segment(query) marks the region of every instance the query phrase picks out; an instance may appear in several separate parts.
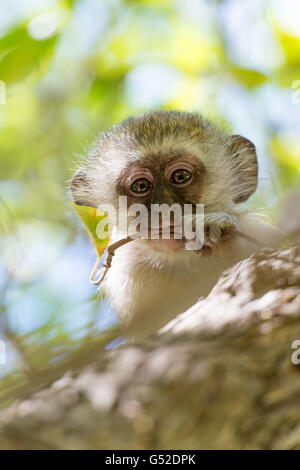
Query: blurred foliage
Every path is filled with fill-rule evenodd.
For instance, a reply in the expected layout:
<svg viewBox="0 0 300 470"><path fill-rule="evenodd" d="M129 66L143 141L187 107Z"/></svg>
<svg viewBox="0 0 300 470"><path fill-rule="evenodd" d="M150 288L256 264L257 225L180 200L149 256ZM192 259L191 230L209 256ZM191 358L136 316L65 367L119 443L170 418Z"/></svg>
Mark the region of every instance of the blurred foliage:
<svg viewBox="0 0 300 470"><path fill-rule="evenodd" d="M87 283L95 254L67 201L67 182L73 171L73 159L82 154L96 133L132 114L154 108L196 110L222 123L234 132L244 134L256 143L260 160L262 185L253 202L258 206L267 201L270 207L276 208L283 190L299 184L300 152L299 134L300 122L300 105L293 82L300 79L300 7L290 0L286 2L249 0L245 1L167 0L44 0L39 2L18 0L3 0L0 28L0 78L6 86L6 103L0 105L0 276L1 310L0 335L8 344L8 366L0 366L1 375L13 369L18 378L23 366L43 369L49 363L83 344L116 322L106 303L100 305L95 290Z"/></svg>
<svg viewBox="0 0 300 470"><path fill-rule="evenodd" d="M49 69L49 60L51 59L54 49L56 39L56 35L48 39L41 41L37 41L30 36L25 26L21 26L21 27L9 33L1 38L0 43L1 67L1 79L7 84L21 80L27 77L33 70L40 69L43 63L44 67L39 75L41 75ZM27 50L25 54L23 53L24 49Z"/></svg>

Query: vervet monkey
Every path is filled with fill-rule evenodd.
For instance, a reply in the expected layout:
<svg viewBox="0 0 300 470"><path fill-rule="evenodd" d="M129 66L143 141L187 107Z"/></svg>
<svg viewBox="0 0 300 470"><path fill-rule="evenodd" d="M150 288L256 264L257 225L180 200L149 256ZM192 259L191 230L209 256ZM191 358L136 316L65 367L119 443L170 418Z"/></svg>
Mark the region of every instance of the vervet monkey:
<svg viewBox="0 0 300 470"><path fill-rule="evenodd" d="M119 248L116 252L110 269L103 283L104 290L119 318L122 328L128 337L138 338L153 333L175 316L189 308L202 296L206 296L214 285L222 271L255 250L253 242L234 236L228 237L228 231L233 228L253 237L266 246L273 234L272 228L259 217L239 208L240 204L246 201L256 190L258 175L257 157L254 144L244 137L228 135L198 114L173 111L157 111L131 117L99 136L93 148L72 179L71 186L74 203L97 208L101 204L113 204L117 209L119 196L127 196L128 207L135 203L144 204L150 212L151 204L204 204L204 247L201 251L187 250L184 238L176 239L171 235L170 239L137 239Z"/></svg>

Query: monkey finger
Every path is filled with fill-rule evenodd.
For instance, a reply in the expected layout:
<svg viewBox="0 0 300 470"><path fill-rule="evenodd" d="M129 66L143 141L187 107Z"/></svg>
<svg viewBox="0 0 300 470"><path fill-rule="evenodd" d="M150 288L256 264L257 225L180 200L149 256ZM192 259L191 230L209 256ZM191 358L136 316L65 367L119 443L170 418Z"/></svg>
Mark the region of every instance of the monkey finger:
<svg viewBox="0 0 300 470"><path fill-rule="evenodd" d="M217 226L213 225L212 224L209 228L209 235L210 241L211 241L213 245L215 245L219 243L221 238L221 231Z"/></svg>
<svg viewBox="0 0 300 470"><path fill-rule="evenodd" d="M230 239L233 238L234 235L230 232L229 233L226 229L221 235L221 241L225 241Z"/></svg>
<svg viewBox="0 0 300 470"><path fill-rule="evenodd" d="M195 252L198 256L199 255L203 257L207 257L211 256L212 252L211 248L207 246L202 246L204 247L200 250L198 250Z"/></svg>
<svg viewBox="0 0 300 470"><path fill-rule="evenodd" d="M212 224L205 227L204 240L204 245L210 247L212 247L216 245L220 242L221 238L221 230L216 225Z"/></svg>

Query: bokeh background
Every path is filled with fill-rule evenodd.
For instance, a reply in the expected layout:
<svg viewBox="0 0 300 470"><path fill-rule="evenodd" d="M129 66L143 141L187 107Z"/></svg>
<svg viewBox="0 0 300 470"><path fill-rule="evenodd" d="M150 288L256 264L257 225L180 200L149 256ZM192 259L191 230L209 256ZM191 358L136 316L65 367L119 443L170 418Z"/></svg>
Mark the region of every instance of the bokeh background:
<svg viewBox="0 0 300 470"><path fill-rule="evenodd" d="M269 215L275 214L287 189L299 186L300 149L300 2L293 0L210 0L1 0L0 27L0 319L0 339L6 343L6 364L0 364L1 389L0 398L24 379L25 369L41 370L98 338L103 339L103 347L114 347L105 330L116 323L116 317L105 300L99 301L95 287L89 285L89 275L95 260L95 254L86 234L68 203L67 182L74 169L73 161L82 155L95 134L132 114L155 108L198 111L227 127L231 132L245 135L256 143L260 165L260 189L250 203L255 207L266 207Z"/></svg>

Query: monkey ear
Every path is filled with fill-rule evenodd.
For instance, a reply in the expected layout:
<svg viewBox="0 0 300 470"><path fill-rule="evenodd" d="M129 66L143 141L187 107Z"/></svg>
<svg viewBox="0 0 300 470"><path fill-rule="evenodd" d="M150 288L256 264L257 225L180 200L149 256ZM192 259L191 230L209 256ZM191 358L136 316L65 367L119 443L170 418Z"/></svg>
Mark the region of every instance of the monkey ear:
<svg viewBox="0 0 300 470"><path fill-rule="evenodd" d="M246 201L256 190L258 181L258 165L255 145L245 137L238 135L231 136L232 140L230 147L230 152L232 156L234 165L234 173L236 176L236 193L234 197L233 202L238 204Z"/></svg>
<svg viewBox="0 0 300 470"><path fill-rule="evenodd" d="M89 200L90 189L89 188L89 184L86 176L82 170L78 170L73 176L70 184L70 188L72 195L73 200L75 204L83 206L88 206L93 207Z"/></svg>

